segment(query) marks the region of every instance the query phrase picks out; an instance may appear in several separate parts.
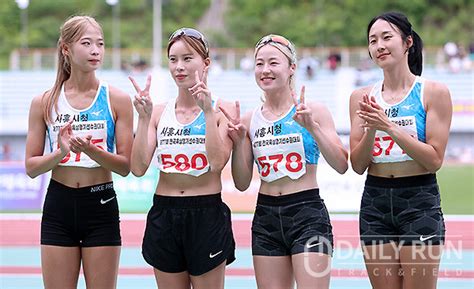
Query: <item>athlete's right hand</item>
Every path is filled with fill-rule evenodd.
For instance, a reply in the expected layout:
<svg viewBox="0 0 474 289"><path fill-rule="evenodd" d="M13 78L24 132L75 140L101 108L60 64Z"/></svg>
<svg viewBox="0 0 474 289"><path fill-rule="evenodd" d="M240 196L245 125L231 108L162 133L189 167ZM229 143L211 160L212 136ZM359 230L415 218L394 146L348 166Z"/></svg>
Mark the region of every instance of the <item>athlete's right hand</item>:
<svg viewBox="0 0 474 289"><path fill-rule="evenodd" d="M134 99L133 103L140 117L151 117L151 116L153 109L153 103L149 94L151 83L151 75L148 75L146 83L145 89L142 90L133 77L129 76L129 78L133 85L137 93L134 97Z"/></svg>
<svg viewBox="0 0 474 289"><path fill-rule="evenodd" d="M368 107L369 108L371 107L371 103L370 100L369 95L366 91L362 96L362 98L363 99L359 100L359 110L356 111L357 115L364 121L364 123L360 125L364 130L366 132L372 131L375 132L371 127L367 126L367 122L368 123L362 116L361 118L361 113L364 112L368 113L369 111Z"/></svg>
<svg viewBox="0 0 474 289"><path fill-rule="evenodd" d="M235 101L235 105L236 117L232 117L229 112L225 110L222 106L219 106L220 109L228 120L229 120L228 125L228 133L229 137L233 140L234 145L239 143L243 141L246 136L247 130L246 126L242 123L241 124L240 111L240 105L239 101Z"/></svg>
<svg viewBox="0 0 474 289"><path fill-rule="evenodd" d="M71 119L71 120L61 127L58 134L58 141L59 149L61 150L61 154L66 155L71 151L69 143L71 138L73 135L72 129L72 125L73 119Z"/></svg>
<svg viewBox="0 0 474 289"><path fill-rule="evenodd" d="M364 129L366 128L369 130L376 130L388 132L394 127L394 123L390 121L388 117L385 113L383 108L377 103L375 97L364 94L362 102L359 102L360 109L357 113L359 117L365 121L365 123L361 125Z"/></svg>

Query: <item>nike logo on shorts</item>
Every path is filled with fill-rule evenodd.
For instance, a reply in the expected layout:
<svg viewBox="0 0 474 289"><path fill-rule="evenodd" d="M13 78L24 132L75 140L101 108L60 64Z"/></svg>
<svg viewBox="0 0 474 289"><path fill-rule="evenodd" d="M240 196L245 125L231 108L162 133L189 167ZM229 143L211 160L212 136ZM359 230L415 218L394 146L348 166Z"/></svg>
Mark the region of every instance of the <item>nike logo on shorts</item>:
<svg viewBox="0 0 474 289"><path fill-rule="evenodd" d="M422 242L432 238L436 236L437 235L432 235L425 237L422 235L420 235L419 240L422 241Z"/></svg>
<svg viewBox="0 0 474 289"><path fill-rule="evenodd" d="M317 242L319 243L307 244L306 245L306 246L308 249L316 246L322 244L322 242Z"/></svg>
<svg viewBox="0 0 474 289"><path fill-rule="evenodd" d="M110 198L105 200L101 199L100 202L102 205L106 204L107 203L115 198L115 196L114 196Z"/></svg>
<svg viewBox="0 0 474 289"><path fill-rule="evenodd" d="M222 253L223 251L222 250L214 254L210 253L209 255L209 259L210 257L211 259Z"/></svg>

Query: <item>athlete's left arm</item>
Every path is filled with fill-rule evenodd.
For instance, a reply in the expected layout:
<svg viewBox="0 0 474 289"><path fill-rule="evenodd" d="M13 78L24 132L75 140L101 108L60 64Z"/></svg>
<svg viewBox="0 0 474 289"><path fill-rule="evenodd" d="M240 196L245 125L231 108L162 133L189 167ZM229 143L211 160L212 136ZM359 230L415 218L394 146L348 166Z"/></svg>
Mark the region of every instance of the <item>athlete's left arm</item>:
<svg viewBox="0 0 474 289"><path fill-rule="evenodd" d="M425 81L425 87L424 91L426 116L426 143L421 142L405 133L402 134L398 128L389 133L405 152L417 162L429 171L433 173L440 169L444 159L445 150L447 145L452 117L452 105L450 93L447 87L443 84L430 81Z"/></svg>
<svg viewBox="0 0 474 289"><path fill-rule="evenodd" d="M338 173L342 174L346 172L348 168L348 154L347 150L343 145L336 131L335 125L329 110L323 105L319 103L309 102L308 104L311 109L313 122L309 131L316 141L320 151L330 166L335 169Z"/></svg>
<svg viewBox="0 0 474 289"><path fill-rule="evenodd" d="M115 129L116 153L111 153L106 150L101 149L90 143L84 148L84 152L92 159L97 162L100 166L110 170L122 176L127 176L130 171L130 157L133 138L133 109L129 95L113 87L109 86L110 101L115 121Z"/></svg>
<svg viewBox="0 0 474 289"><path fill-rule="evenodd" d="M210 165L211 172L220 172L228 162L232 148L232 141L229 137L227 131L227 119L219 109L213 110L205 113L206 123L206 150ZM229 113L229 111L235 116L234 108L227 102L221 101L219 98L216 108L223 106Z"/></svg>

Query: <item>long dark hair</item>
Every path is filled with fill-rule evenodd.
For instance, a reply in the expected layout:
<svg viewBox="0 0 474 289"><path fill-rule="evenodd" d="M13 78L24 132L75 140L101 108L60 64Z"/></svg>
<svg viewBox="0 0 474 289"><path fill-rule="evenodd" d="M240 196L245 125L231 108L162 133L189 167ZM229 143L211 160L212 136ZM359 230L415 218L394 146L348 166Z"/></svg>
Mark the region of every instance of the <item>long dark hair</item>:
<svg viewBox="0 0 474 289"><path fill-rule="evenodd" d="M367 40L371 28L376 21L380 19L384 20L396 26L400 32L402 37L403 41L406 41L408 36L412 36L413 41L413 45L409 48L408 53L408 63L410 71L414 74L420 76L422 72L423 57L422 52L423 48L423 44L422 40L418 34L412 29L412 26L408 19L404 14L397 12L387 12L373 18L369 23L367 29Z"/></svg>

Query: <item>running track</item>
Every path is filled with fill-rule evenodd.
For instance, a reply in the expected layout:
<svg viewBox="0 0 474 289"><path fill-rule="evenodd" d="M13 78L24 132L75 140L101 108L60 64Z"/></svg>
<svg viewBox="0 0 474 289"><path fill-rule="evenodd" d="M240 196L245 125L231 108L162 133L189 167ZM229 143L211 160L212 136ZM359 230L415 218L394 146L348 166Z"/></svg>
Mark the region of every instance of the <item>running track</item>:
<svg viewBox="0 0 474 289"><path fill-rule="evenodd" d="M13 250L19 250L39 247L40 215L36 214L0 214L0 247L3 251L0 257L0 281L4 277L18 276L18 278L42 274L38 259L31 265L21 265L9 264L5 252ZM440 280L452 282L461 281L472 285L472 287L461 287L465 288L474 288L474 267L473 263L474 249L474 217L446 216L447 238L447 244L455 244L446 250L462 251L461 261L443 266L443 261L439 273ZM335 256L333 263L332 276L356 281L361 278L368 277L362 263L351 267L350 263L338 262L336 255L339 248L345 248L341 251L348 252L348 250L359 251L358 224L357 215L332 215L333 232L335 237ZM251 224L251 215L245 215L233 214L233 229L238 251L247 251L244 261L238 262L237 266L229 266L226 271L226 276L232 277L253 278L254 274L251 264L250 250L251 240L250 228ZM144 228L146 215L140 214L123 214L121 220L121 230L123 243L122 258L129 248L133 254L139 254ZM152 277L153 272L150 267L145 264L125 264L121 261L119 272L120 276L147 276ZM455 285L451 288L460 288Z"/></svg>

